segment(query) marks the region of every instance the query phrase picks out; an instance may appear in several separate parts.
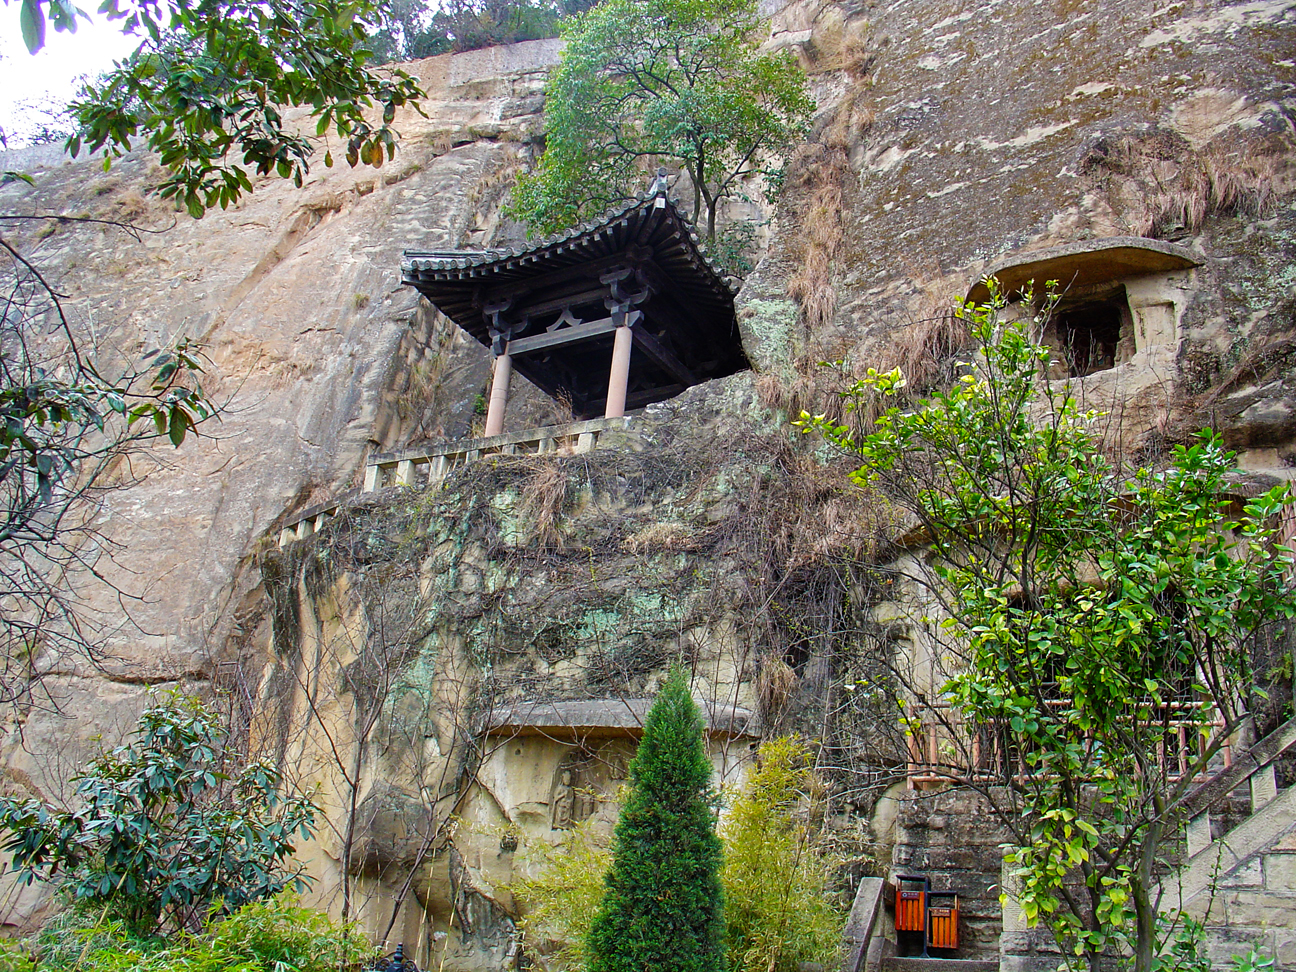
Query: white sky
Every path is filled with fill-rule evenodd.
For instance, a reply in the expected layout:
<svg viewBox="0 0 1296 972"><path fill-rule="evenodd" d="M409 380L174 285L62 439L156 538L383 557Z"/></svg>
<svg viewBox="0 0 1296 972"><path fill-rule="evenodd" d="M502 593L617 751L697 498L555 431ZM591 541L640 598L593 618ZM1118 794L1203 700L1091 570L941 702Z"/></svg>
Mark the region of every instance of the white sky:
<svg viewBox="0 0 1296 972"><path fill-rule="evenodd" d="M34 56L29 54L22 40L19 22L19 2L0 4L0 127L7 133L16 133L22 130L21 114L17 107L23 102L53 100L62 106L75 95L80 75L94 76L112 66L113 61L129 54L139 42L139 38L123 36L118 26L110 24L93 12L96 3L85 4L94 20L91 24L80 19L75 35L48 29L45 47ZM19 147L11 137L9 148Z"/></svg>

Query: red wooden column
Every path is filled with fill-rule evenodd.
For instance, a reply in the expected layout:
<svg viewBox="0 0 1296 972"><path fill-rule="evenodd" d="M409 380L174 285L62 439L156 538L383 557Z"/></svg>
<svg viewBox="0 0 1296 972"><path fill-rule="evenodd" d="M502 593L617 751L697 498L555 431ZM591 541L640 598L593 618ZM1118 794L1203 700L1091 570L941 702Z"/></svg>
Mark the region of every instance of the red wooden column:
<svg viewBox="0 0 1296 972"><path fill-rule="evenodd" d="M511 355L505 351L494 358L492 381L484 435L488 437L503 434L511 370Z"/></svg>
<svg viewBox="0 0 1296 972"><path fill-rule="evenodd" d="M605 412L605 417L611 418L624 416L627 393L633 335L629 324L622 324L615 329L614 343Z"/></svg>

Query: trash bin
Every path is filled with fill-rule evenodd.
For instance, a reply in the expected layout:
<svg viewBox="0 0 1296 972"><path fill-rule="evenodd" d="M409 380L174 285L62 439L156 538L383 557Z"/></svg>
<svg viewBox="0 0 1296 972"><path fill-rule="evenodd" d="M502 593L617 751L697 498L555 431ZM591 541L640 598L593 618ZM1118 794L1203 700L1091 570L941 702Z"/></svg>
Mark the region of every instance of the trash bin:
<svg viewBox="0 0 1296 972"><path fill-rule="evenodd" d="M928 934L930 947L944 949L958 949L958 939L959 900L956 892L936 892L932 891L929 896L928 913L930 921Z"/></svg>
<svg viewBox="0 0 1296 972"><path fill-rule="evenodd" d="M897 879L898 885L895 914L895 927L897 932L914 932L923 933L926 928L925 913L927 902L927 893L928 883L925 878L900 876Z"/></svg>

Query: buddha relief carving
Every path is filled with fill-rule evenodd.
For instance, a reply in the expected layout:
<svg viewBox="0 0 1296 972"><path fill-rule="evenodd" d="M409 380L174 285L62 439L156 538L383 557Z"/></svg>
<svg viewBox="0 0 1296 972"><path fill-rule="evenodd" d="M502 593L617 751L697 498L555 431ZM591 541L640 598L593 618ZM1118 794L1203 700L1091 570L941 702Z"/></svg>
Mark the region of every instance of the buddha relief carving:
<svg viewBox="0 0 1296 972"><path fill-rule="evenodd" d="M591 754L583 750L576 750L565 757L559 764L552 790L550 802L551 828L557 830L571 829L577 823L592 815L597 810L604 788L598 774L594 771L595 759Z"/></svg>

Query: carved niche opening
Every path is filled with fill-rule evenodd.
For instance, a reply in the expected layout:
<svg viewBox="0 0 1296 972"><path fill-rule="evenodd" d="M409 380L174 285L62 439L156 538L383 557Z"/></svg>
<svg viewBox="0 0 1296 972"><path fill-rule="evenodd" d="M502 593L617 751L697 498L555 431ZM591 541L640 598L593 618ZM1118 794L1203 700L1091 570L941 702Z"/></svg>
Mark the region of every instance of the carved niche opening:
<svg viewBox="0 0 1296 972"><path fill-rule="evenodd" d="M1117 367L1155 348L1175 348L1179 339L1179 319L1188 291L1189 270L1201 264L1201 256L1182 246L1159 240L1125 236L1076 241L1047 249L1020 251L991 262L982 278L972 284L966 299L974 303L986 302L991 296L985 277L994 276L1010 303L1020 303L1026 294L1033 293L1038 311L1046 281L1056 281L1062 297L1041 339L1059 352L1049 375L1054 379L1080 378ZM1032 311L1028 307L1019 308L1023 317Z"/></svg>
<svg viewBox="0 0 1296 972"><path fill-rule="evenodd" d="M595 751L583 747L577 747L563 757L555 772L549 801L551 830L569 830L581 821L593 816L608 799L615 797L616 789L626 777L630 754L626 748L616 742L609 742Z"/></svg>
<svg viewBox="0 0 1296 972"><path fill-rule="evenodd" d="M1132 317L1124 286L1103 288L1099 293L1066 298L1060 303L1051 323L1052 334L1044 335L1058 346L1062 355L1061 365L1067 372L1066 377L1079 378L1120 365L1131 359L1135 351Z"/></svg>

